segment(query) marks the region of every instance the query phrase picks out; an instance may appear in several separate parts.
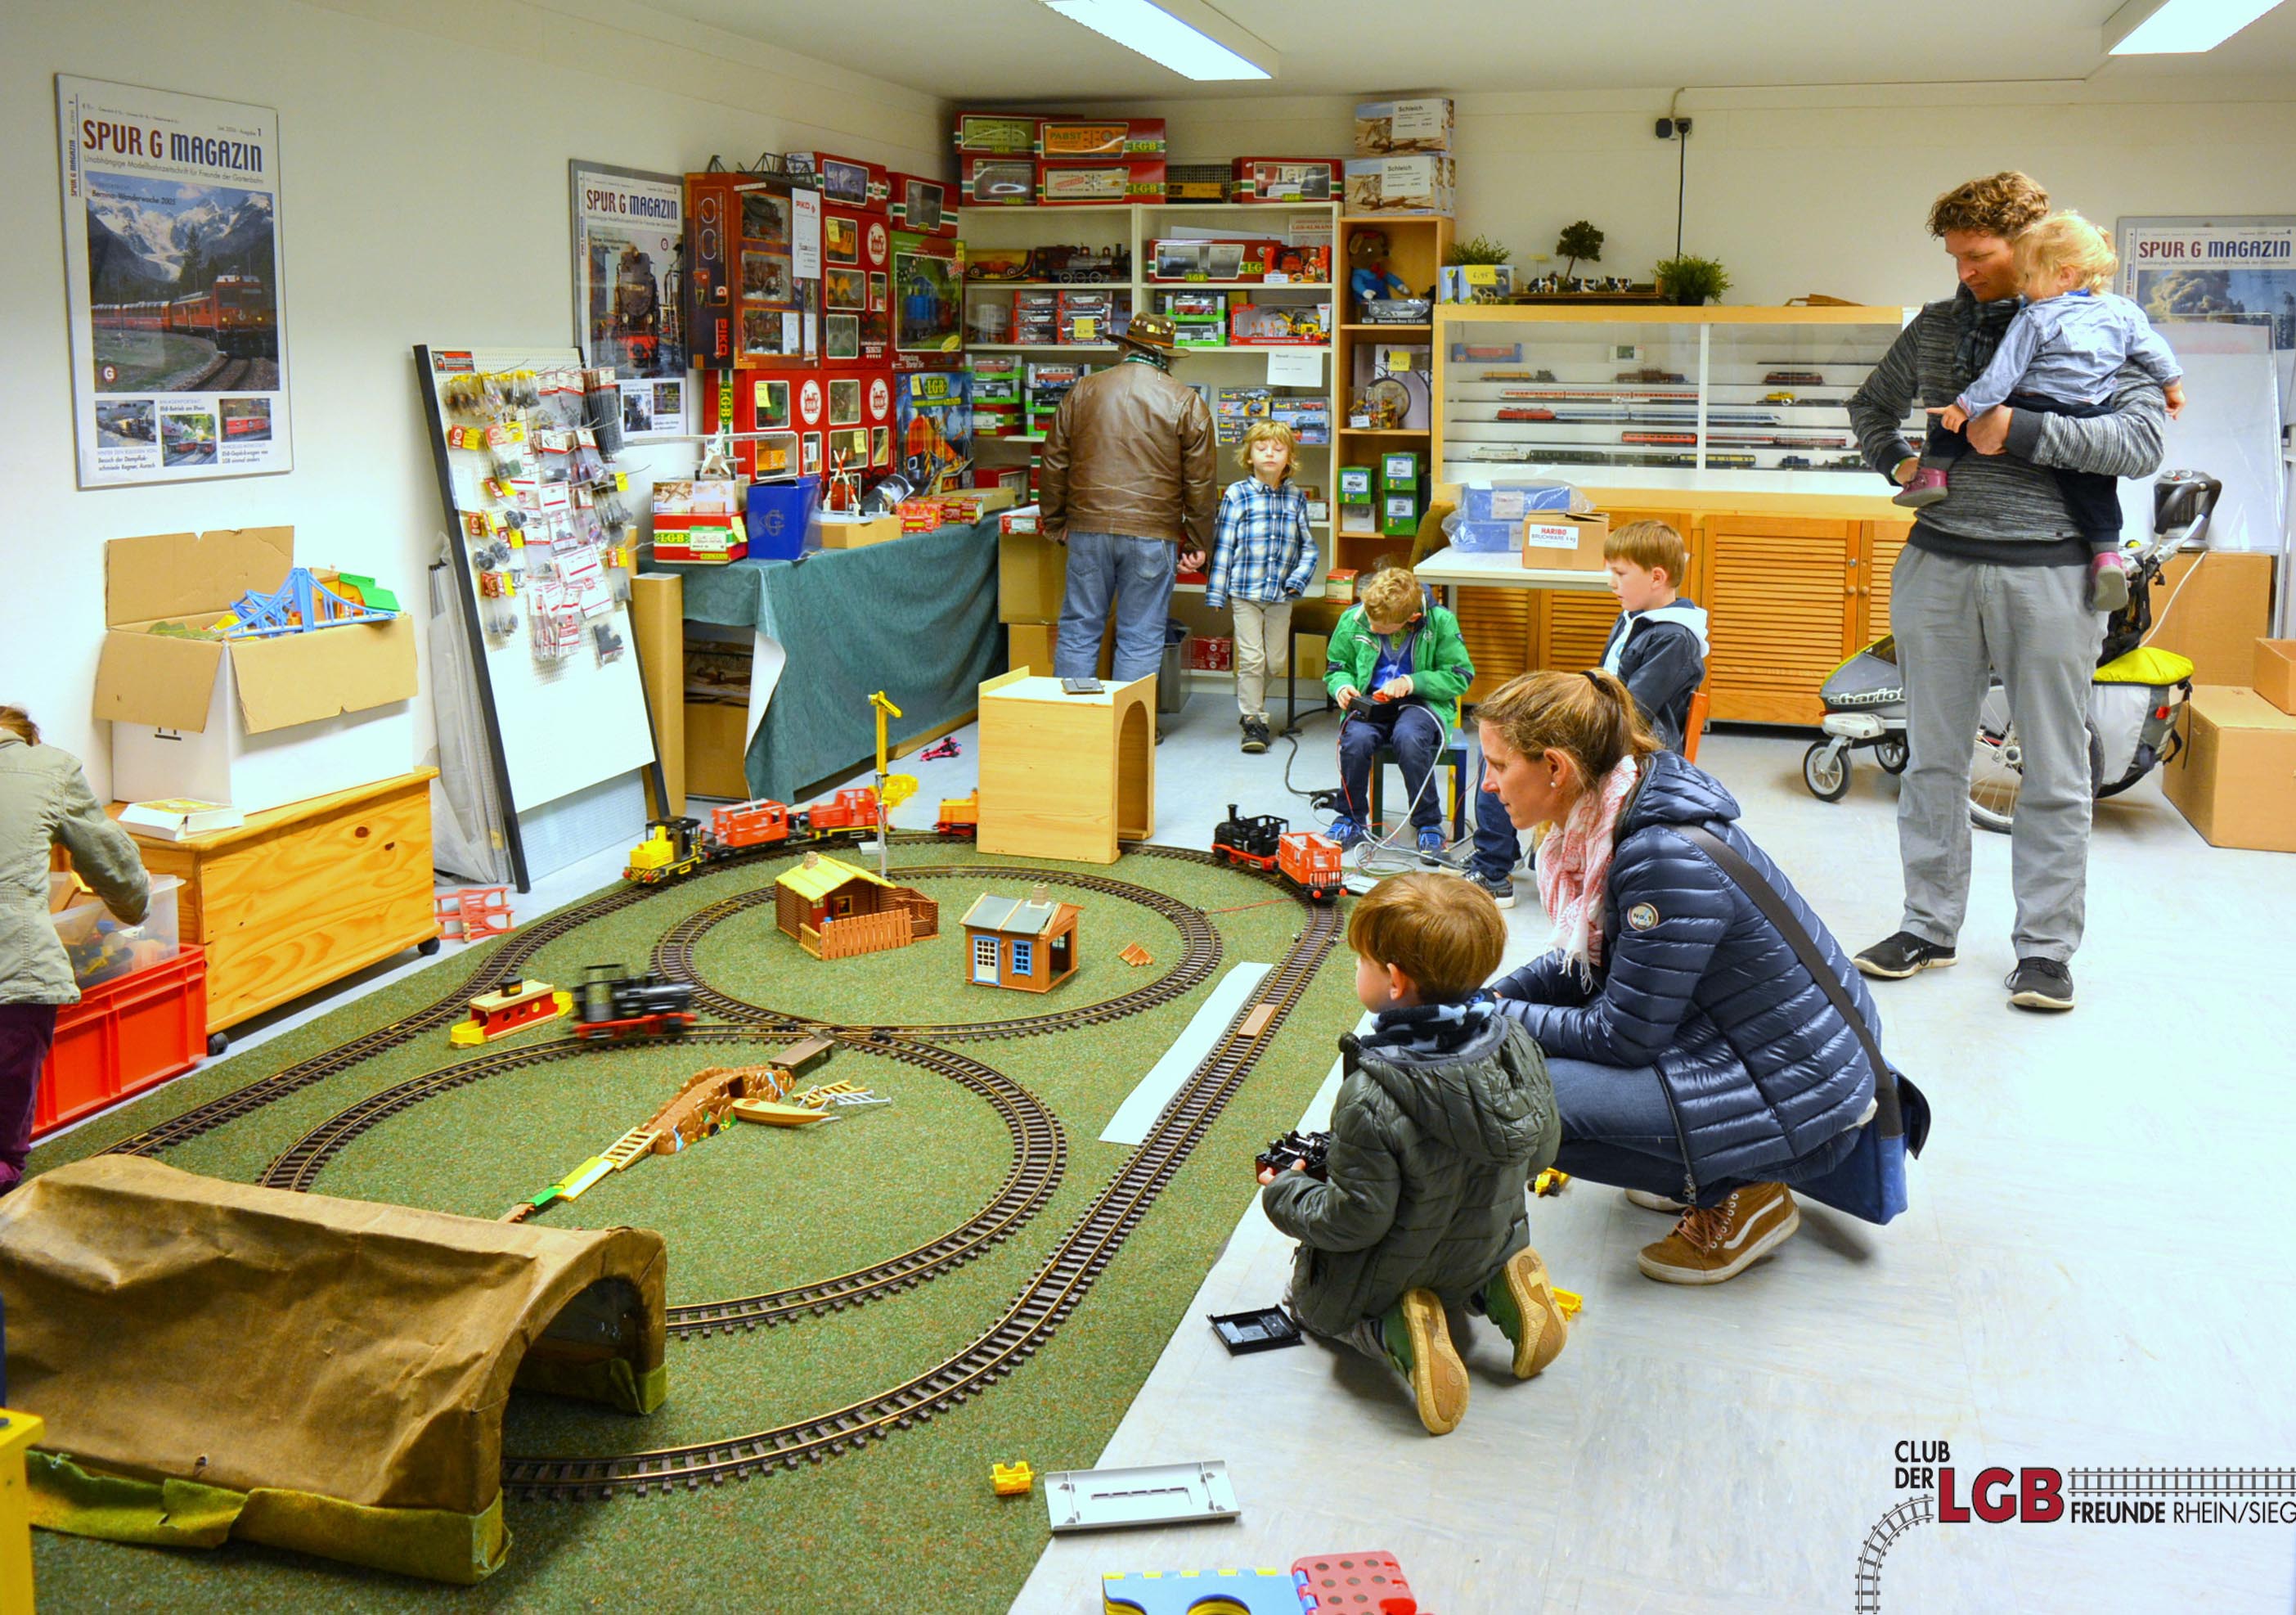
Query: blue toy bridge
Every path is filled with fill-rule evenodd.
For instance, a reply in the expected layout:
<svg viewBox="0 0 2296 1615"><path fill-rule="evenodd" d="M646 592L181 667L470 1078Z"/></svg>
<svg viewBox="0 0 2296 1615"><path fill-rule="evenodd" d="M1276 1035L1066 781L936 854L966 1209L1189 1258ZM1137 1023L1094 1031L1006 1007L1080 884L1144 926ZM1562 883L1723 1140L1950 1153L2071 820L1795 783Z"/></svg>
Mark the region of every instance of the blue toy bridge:
<svg viewBox="0 0 2296 1615"><path fill-rule="evenodd" d="M307 568L294 566L278 592L266 595L250 589L230 608L239 622L225 631L226 638L273 636L352 623L380 623L393 620L398 612L352 603L319 584Z"/></svg>

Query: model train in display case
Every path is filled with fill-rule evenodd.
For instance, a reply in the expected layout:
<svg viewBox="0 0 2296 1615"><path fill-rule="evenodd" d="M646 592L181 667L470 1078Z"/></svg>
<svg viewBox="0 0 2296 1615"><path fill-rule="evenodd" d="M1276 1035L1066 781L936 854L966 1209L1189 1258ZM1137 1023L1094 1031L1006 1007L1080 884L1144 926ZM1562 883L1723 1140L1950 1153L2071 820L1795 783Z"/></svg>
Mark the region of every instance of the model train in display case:
<svg viewBox="0 0 2296 1615"><path fill-rule="evenodd" d="M1227 818L1215 828L1211 849L1216 859L1274 872L1313 902L1326 903L1334 900L1343 887L1342 848L1332 840L1315 832L1287 832L1288 820L1275 815L1240 816L1237 805L1229 804Z"/></svg>
<svg viewBox="0 0 2296 1615"><path fill-rule="evenodd" d="M652 884L692 873L712 860L763 847L787 844L797 847L831 840L847 840L878 825L879 811L874 791L867 787L849 787L808 808L795 810L775 799L762 799L713 808L708 825L690 816L651 819L646 838L632 849L624 873L625 880Z"/></svg>

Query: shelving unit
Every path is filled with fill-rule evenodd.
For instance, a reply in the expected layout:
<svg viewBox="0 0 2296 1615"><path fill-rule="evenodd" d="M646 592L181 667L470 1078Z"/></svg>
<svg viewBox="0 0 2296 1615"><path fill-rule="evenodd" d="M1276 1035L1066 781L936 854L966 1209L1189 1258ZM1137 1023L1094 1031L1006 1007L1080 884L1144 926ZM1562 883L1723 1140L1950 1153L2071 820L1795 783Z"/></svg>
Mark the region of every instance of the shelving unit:
<svg viewBox="0 0 2296 1615"><path fill-rule="evenodd" d="M1341 284L1334 367L1340 397L1335 467L1342 465L1374 465L1382 451L1414 448L1421 454L1423 497L1434 480L1433 426L1440 394L1439 378L1431 381L1431 422L1429 429L1369 429L1348 427L1345 414L1348 405L1371 379L1370 349L1378 343L1431 347L1435 333L1432 324L1386 324L1364 321L1353 291L1347 289L1346 249L1349 235L1357 228L1377 229L1387 234L1390 266L1414 292L1432 292L1454 234L1454 220L1447 216L1342 216L1338 222L1334 258L1335 275ZM1413 544L1410 537L1374 533L1339 535L1333 563L1367 573L1381 557L1392 553L1407 556Z"/></svg>
<svg viewBox="0 0 2296 1615"><path fill-rule="evenodd" d="M1131 266L1129 278L1117 282L967 281L967 352L1020 354L1026 361L1107 363L1120 350L1117 343L1035 344L970 341L972 309L980 300L1020 291L1111 290L1133 309L1156 309L1160 293L1195 291L1250 294L1256 302L1332 304L1335 320L1339 291L1332 283L1166 282L1148 278L1152 242L1184 227L1241 238L1273 238L1298 245L1330 244L1335 267L1341 257L1337 205L1181 202L1094 206L967 207L963 217L967 253L1062 245L1127 249ZM1297 480L1317 488L1326 502L1336 500L1337 439L1344 403L1340 344L1183 348L1174 359L1175 378L1207 389L1266 386L1268 353L1323 355L1321 389L1279 385L1273 390L1296 397L1324 397L1335 430L1329 444L1302 446ZM975 458L984 470L1011 467L1021 457L1007 447L1041 443L1041 435L978 439ZM1222 444L1218 477L1222 485L1236 477L1233 444ZM1324 570L1339 562L1332 553L1329 520L1318 524Z"/></svg>

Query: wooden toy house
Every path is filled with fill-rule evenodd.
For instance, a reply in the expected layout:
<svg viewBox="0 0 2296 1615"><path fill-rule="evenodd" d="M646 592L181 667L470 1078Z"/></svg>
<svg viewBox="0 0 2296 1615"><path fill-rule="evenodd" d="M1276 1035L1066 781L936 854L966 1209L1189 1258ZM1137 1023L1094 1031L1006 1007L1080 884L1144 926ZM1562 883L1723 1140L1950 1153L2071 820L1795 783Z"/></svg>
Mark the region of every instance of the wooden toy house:
<svg viewBox="0 0 2296 1615"><path fill-rule="evenodd" d="M776 926L816 958L832 959L905 947L914 940L938 935L938 903L914 889L895 885L865 868L810 852L800 865L783 873L775 881Z"/></svg>
<svg viewBox="0 0 2296 1615"><path fill-rule="evenodd" d="M1039 888L1025 901L983 894L963 918L967 980L975 983L1038 992L1046 992L1076 971L1079 910L1075 905L1054 902Z"/></svg>

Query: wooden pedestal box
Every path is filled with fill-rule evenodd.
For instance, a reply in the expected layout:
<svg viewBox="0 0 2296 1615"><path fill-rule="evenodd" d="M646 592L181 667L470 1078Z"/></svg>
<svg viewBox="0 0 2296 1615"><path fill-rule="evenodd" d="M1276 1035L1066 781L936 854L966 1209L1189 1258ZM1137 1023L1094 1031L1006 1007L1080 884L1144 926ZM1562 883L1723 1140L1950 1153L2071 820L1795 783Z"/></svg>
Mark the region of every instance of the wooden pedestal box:
<svg viewBox="0 0 2296 1615"><path fill-rule="evenodd" d="M978 847L987 852L1109 865L1117 861L1119 840L1144 840L1153 832L1155 680L1150 676L1086 695L1067 694L1056 679L1014 671L980 685L980 813Z"/></svg>

